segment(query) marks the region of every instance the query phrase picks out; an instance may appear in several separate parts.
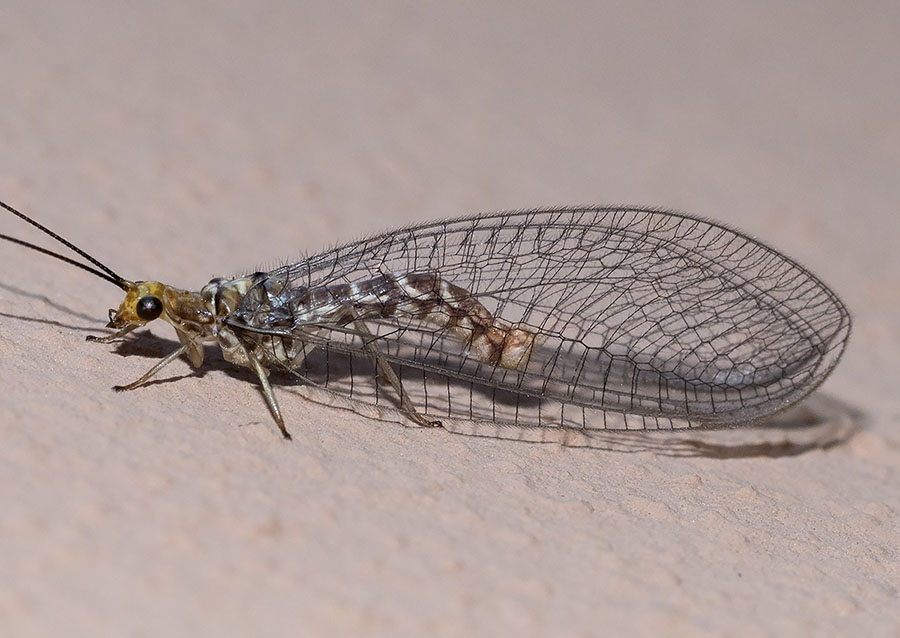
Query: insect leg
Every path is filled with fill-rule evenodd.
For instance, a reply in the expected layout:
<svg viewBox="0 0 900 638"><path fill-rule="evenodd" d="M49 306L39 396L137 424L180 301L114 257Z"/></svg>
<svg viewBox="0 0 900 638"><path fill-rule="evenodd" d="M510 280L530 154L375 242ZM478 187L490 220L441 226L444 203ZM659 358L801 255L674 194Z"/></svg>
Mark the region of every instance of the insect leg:
<svg viewBox="0 0 900 638"><path fill-rule="evenodd" d="M285 439L291 440L292 436L287 430L274 393L268 379L268 372L259 361L255 355L251 354L249 360L251 366L257 374L260 380L265 398L275 421Z"/></svg>
<svg viewBox="0 0 900 638"><path fill-rule="evenodd" d="M98 337L91 335L89 335L84 339L89 342L100 343L109 343L124 336L139 327L137 324L130 324L111 335L109 335L102 337Z"/></svg>
<svg viewBox="0 0 900 638"><path fill-rule="evenodd" d="M268 372L259 359L256 352L251 352L234 332L227 328L221 328L218 335L219 344L225 358L229 361L238 365L249 367L255 371L260 381L265 399L272 415L284 438L291 441L292 437L286 428L285 423L272 388L268 379Z"/></svg>
<svg viewBox="0 0 900 638"><path fill-rule="evenodd" d="M399 395L402 410L415 422L425 427L440 427L442 422L429 420L417 412L412 402L404 389L400 380L387 359L379 350L374 336L361 319L354 319L352 322L364 340L364 347L369 352L376 367L377 374L381 375Z"/></svg>
<svg viewBox="0 0 900 638"><path fill-rule="evenodd" d="M163 367L167 365L177 358L186 351L186 347L183 345L165 357L158 362L146 373L138 379L130 384L114 386L114 390L118 392L130 390L134 389L142 385L160 371Z"/></svg>

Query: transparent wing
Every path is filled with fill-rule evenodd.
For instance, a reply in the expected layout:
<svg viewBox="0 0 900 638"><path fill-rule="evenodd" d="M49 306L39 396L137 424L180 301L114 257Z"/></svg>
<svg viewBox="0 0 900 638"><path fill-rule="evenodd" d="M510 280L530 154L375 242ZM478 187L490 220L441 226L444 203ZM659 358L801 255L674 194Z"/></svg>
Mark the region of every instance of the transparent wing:
<svg viewBox="0 0 900 638"><path fill-rule="evenodd" d="M428 417L531 426L561 426L594 429L637 429L733 425L762 418L795 403L817 386L837 363L850 333L850 315L835 294L803 267L750 237L705 220L665 211L615 208L572 208L485 215L406 228L342 246L306 260L271 272L244 299L235 316L238 325L290 334L308 346L298 373L333 392L367 403L396 407L396 395L374 372L364 343L369 333L380 352L391 361L417 410ZM537 336L528 362L516 368L494 365L472 351L471 345L411 304L397 304L396 296L383 284L386 272L394 276L428 272L466 292L496 319ZM278 338L246 330L241 336L275 349Z"/></svg>

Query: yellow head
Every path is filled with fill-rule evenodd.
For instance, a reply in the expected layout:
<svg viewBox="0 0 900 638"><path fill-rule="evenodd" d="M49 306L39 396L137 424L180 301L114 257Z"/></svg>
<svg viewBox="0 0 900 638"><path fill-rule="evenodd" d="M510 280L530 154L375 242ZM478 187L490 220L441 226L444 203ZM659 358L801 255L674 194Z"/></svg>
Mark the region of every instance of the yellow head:
<svg viewBox="0 0 900 638"><path fill-rule="evenodd" d="M166 292L167 286L158 282L139 282L126 282L126 295L118 310L110 309L107 327L117 329L123 328L127 325L136 325L141 326L161 316L166 309Z"/></svg>

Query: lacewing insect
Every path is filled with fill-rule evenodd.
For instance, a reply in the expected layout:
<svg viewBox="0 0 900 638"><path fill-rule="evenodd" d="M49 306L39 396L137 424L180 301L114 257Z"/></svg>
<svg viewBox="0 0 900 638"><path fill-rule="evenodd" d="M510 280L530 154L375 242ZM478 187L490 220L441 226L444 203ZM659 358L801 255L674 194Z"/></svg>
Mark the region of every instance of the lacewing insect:
<svg viewBox="0 0 900 638"><path fill-rule="evenodd" d="M203 363L205 343L218 343L227 361L254 370L271 413L285 439L290 437L269 379L270 370L289 372L312 385L359 402L398 411L421 426L459 421L531 428L560 428L584 431L736 426L761 420L803 399L825 379L840 359L850 333L850 315L840 299L809 271L757 240L713 222L679 213L651 209L583 207L496 213L413 226L350 243L290 265L234 278L214 278L196 293L153 281L128 281L79 248L2 201L3 208L41 230L88 262L84 263L12 237L2 237L79 267L123 289L126 298L109 315L110 335L87 340L107 344L159 318L174 327L181 345L138 379L115 390L134 390L183 354L195 368Z"/></svg>

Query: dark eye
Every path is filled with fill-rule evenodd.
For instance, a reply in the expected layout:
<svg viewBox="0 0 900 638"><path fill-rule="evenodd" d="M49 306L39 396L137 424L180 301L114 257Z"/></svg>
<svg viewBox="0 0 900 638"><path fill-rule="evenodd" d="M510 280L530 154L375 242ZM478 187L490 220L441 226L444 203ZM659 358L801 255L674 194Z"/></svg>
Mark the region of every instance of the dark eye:
<svg viewBox="0 0 900 638"><path fill-rule="evenodd" d="M160 299L154 296L144 296L138 300L136 311L139 318L146 321L150 321L159 317L163 309L162 303Z"/></svg>

